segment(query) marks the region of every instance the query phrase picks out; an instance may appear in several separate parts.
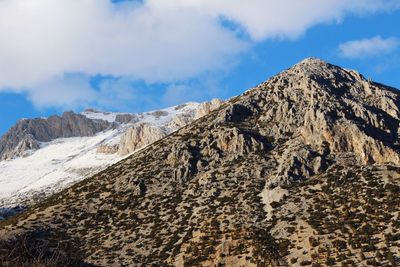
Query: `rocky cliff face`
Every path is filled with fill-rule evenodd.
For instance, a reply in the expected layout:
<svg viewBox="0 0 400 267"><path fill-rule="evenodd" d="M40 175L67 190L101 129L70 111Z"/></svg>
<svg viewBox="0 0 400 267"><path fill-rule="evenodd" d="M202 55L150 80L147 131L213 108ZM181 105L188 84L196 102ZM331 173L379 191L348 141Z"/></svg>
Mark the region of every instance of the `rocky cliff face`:
<svg viewBox="0 0 400 267"><path fill-rule="evenodd" d="M179 112L176 114L171 116L167 111L159 111L151 112L145 115L152 117L156 120L163 120L163 117L169 118L160 123L156 124L150 121L143 120L145 116L142 114L124 114L116 116L116 122L125 123L126 125L124 132L118 144L105 144L100 146L97 151L100 153L117 153L122 156L132 153L160 139L194 121L204 116L222 105L224 102L218 99L214 99L209 102L203 102L190 108L190 104L185 104L175 107L173 112Z"/></svg>
<svg viewBox="0 0 400 267"><path fill-rule="evenodd" d="M121 155L125 155L133 152L145 146L163 138L167 133L160 128L144 123L140 123L134 125L127 130L121 138L118 151Z"/></svg>
<svg viewBox="0 0 400 267"><path fill-rule="evenodd" d="M200 104L196 111L195 118L197 119L202 117L206 115L212 111L215 110L220 107L223 103L224 102L218 99L214 99L209 102L204 102Z"/></svg>
<svg viewBox="0 0 400 267"><path fill-rule="evenodd" d="M91 136L110 127L110 123L102 120L91 120L82 115L71 112L66 112L61 116L52 116L46 119L25 119L18 121L16 125L11 128L0 140L0 160L9 159L16 157L23 156L30 150L34 150L40 148L40 142L48 142L55 139L60 138L83 136Z"/></svg>
<svg viewBox="0 0 400 267"><path fill-rule="evenodd" d="M313 58L305 60L241 95L225 103L216 110L134 154L92 177L56 195L36 208L0 225L2 233L10 238L24 231L35 234L52 233L47 239L81 247L84 261L101 266L144 265L203 266L226 266L329 265L341 264L356 265L397 264L400 244L399 206L400 179L399 156L400 93L395 89L366 80L359 74ZM140 129L131 133L141 138Z"/></svg>

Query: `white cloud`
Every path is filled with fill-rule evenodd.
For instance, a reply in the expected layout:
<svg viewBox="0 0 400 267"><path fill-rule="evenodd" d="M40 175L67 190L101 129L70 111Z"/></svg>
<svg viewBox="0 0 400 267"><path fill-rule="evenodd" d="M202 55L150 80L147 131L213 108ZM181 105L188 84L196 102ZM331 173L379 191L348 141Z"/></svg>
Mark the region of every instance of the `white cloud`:
<svg viewBox="0 0 400 267"><path fill-rule="evenodd" d="M348 13L365 13L400 8L400 3L396 0L305 0L301 1L289 0L238 0L157 0L129 1L122 4L114 4L109 0L0 0L0 90L13 90L17 92L26 92L37 106L64 106L88 103L101 95L108 95L107 90L95 91L90 87L89 80L90 76L98 74L109 75L134 80L143 80L149 83L158 82L174 83L198 76L210 71L226 70L237 60L237 56L255 43L270 38L295 38L302 34L309 28L319 23L339 21ZM222 20L233 22L237 27L225 27ZM79 81L71 77L68 73L80 73ZM249 38L239 37L238 31L246 34ZM48 95L56 96L49 99Z"/></svg>
<svg viewBox="0 0 400 267"><path fill-rule="evenodd" d="M126 4L117 6L106 0L1 0L0 5L0 63L0 87L26 87L43 82L52 77L68 72L79 72L91 75L100 73L118 76L130 76L151 81L165 81L186 78L211 68L216 69L223 67L231 57L244 48L244 43L235 37L233 33L222 28L211 18L193 10L167 9L151 5Z"/></svg>
<svg viewBox="0 0 400 267"><path fill-rule="evenodd" d="M195 100L198 101L206 101L218 97L223 97L224 88L220 86L219 81L217 77L200 77L200 78L186 82L181 83L169 84L163 91L161 102L163 106L171 106L176 105Z"/></svg>
<svg viewBox="0 0 400 267"><path fill-rule="evenodd" d="M261 41L267 38L295 38L302 34L309 28L317 24L322 23L342 20L344 16L350 13L362 14L386 10L392 10L400 8L400 2L397 0L306 0L299 1L293 0L246 0L246 3L241 0L179 0L175 1L163 1L175 6L177 1L183 7L193 7L204 10L215 16L221 16L233 21L242 27L250 35L253 40Z"/></svg>
<svg viewBox="0 0 400 267"><path fill-rule="evenodd" d="M400 43L398 39L394 37L386 38L387 39L378 36L371 38L351 41L340 44L339 47L340 55L344 57L351 58L362 58L374 56L389 53L396 49Z"/></svg>
<svg viewBox="0 0 400 267"><path fill-rule="evenodd" d="M96 98L96 92L91 87L87 79L84 75L76 74L71 74L63 76L54 77L41 83L39 87L34 86L27 89L29 91L28 98L37 108L53 106L66 109L78 107L87 103Z"/></svg>

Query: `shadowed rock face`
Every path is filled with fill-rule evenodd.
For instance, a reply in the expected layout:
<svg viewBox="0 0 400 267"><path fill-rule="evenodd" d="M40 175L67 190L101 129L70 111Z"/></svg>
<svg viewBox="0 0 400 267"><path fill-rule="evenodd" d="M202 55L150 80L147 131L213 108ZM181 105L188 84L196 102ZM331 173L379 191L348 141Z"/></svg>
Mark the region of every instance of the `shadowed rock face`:
<svg viewBox="0 0 400 267"><path fill-rule="evenodd" d="M91 136L110 127L110 123L102 120L93 120L81 115L70 112L65 112L61 117L57 116L52 116L46 119L39 118L37 119L25 119L21 120L6 133L0 140L0 160L8 159L24 155L29 150L39 148L39 142L48 142L57 138Z"/></svg>
<svg viewBox="0 0 400 267"><path fill-rule="evenodd" d="M394 255L399 255L398 243L400 202L395 196L400 187L399 151L400 95L398 90L365 80L360 74L312 58L305 60L241 95L228 101L216 110L92 177L55 196L35 209L16 218L17 223L3 222L0 229L9 236L36 228L48 229L64 237L63 242L76 242L81 248L87 262L103 266L140 265L215 266L222 264L233 266L305 265L309 262L318 262L324 265L346 260L364 267L372 256L379 253L382 263L388 263Z"/></svg>

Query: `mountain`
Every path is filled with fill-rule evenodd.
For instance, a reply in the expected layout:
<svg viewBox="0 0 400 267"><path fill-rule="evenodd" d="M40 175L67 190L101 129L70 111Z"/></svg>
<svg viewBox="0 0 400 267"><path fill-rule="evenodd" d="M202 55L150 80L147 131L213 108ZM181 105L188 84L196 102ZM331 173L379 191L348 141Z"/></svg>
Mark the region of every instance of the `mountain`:
<svg viewBox="0 0 400 267"><path fill-rule="evenodd" d="M88 109L80 114L66 112L60 116L52 116L48 118L24 119L17 122L0 140L0 204L0 216L9 214L14 206L19 212L22 206L30 206L84 178L101 170L143 147L162 138L192 121L206 114L220 105L221 101L215 99L210 102L198 103L193 102L160 110L136 114L105 112Z"/></svg>
<svg viewBox="0 0 400 267"><path fill-rule="evenodd" d="M71 112L65 112L61 117L57 116L53 116L45 119L41 118L33 119L29 120L25 119L18 121L16 125L11 128L0 140L0 159L2 160L9 159L20 156L25 156L28 150L38 149L40 147L39 142L48 142L54 139L61 138L81 136L92 136L97 133L106 129L109 127L109 123L102 120L91 120L82 115Z"/></svg>
<svg viewBox="0 0 400 267"><path fill-rule="evenodd" d="M396 89L367 80L361 74L310 57L256 87L226 102L216 110L94 175L53 196L30 210L0 223L2 239L0 250L3 262L10 263L13 258L9 251L18 251L20 262L29 262L32 255L44 259L55 255L55 247L74 262L103 266L329 266L337 265L352 266L396 266L400 259L400 176L399 157L400 93ZM25 252L23 243L42 248Z"/></svg>

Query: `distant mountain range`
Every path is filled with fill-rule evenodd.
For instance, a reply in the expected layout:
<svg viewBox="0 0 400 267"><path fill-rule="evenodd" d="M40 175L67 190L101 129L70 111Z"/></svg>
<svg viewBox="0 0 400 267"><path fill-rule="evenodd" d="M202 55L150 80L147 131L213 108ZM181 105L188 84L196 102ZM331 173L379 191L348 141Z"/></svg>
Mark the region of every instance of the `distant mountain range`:
<svg viewBox="0 0 400 267"><path fill-rule="evenodd" d="M34 259L42 262L56 258L55 264L66 266L348 266L398 266L400 262L400 94L397 89L368 80L356 71L344 69L315 58L308 58L242 94L227 101L215 109L206 109L207 114L172 133L128 156L97 173L50 197L27 210L0 223L0 260L10 265L18 258L18 263L24 264ZM125 146L133 143L125 136L122 143L107 141L113 139L103 138L101 151L125 152ZM100 131L104 130L106 119L95 126ZM131 131L127 136L138 136Z"/></svg>
<svg viewBox="0 0 400 267"><path fill-rule="evenodd" d="M44 198L86 177L99 171L141 148L162 138L216 108L223 102L216 99L210 102L198 103L193 102L160 110L137 114L125 113L104 112L88 109L80 114L66 112L60 116L53 116L48 118L28 119L22 119L5 134L0 140L0 208L4 208L0 214L10 213L8 209L16 207L19 211L21 206L33 205Z"/></svg>

